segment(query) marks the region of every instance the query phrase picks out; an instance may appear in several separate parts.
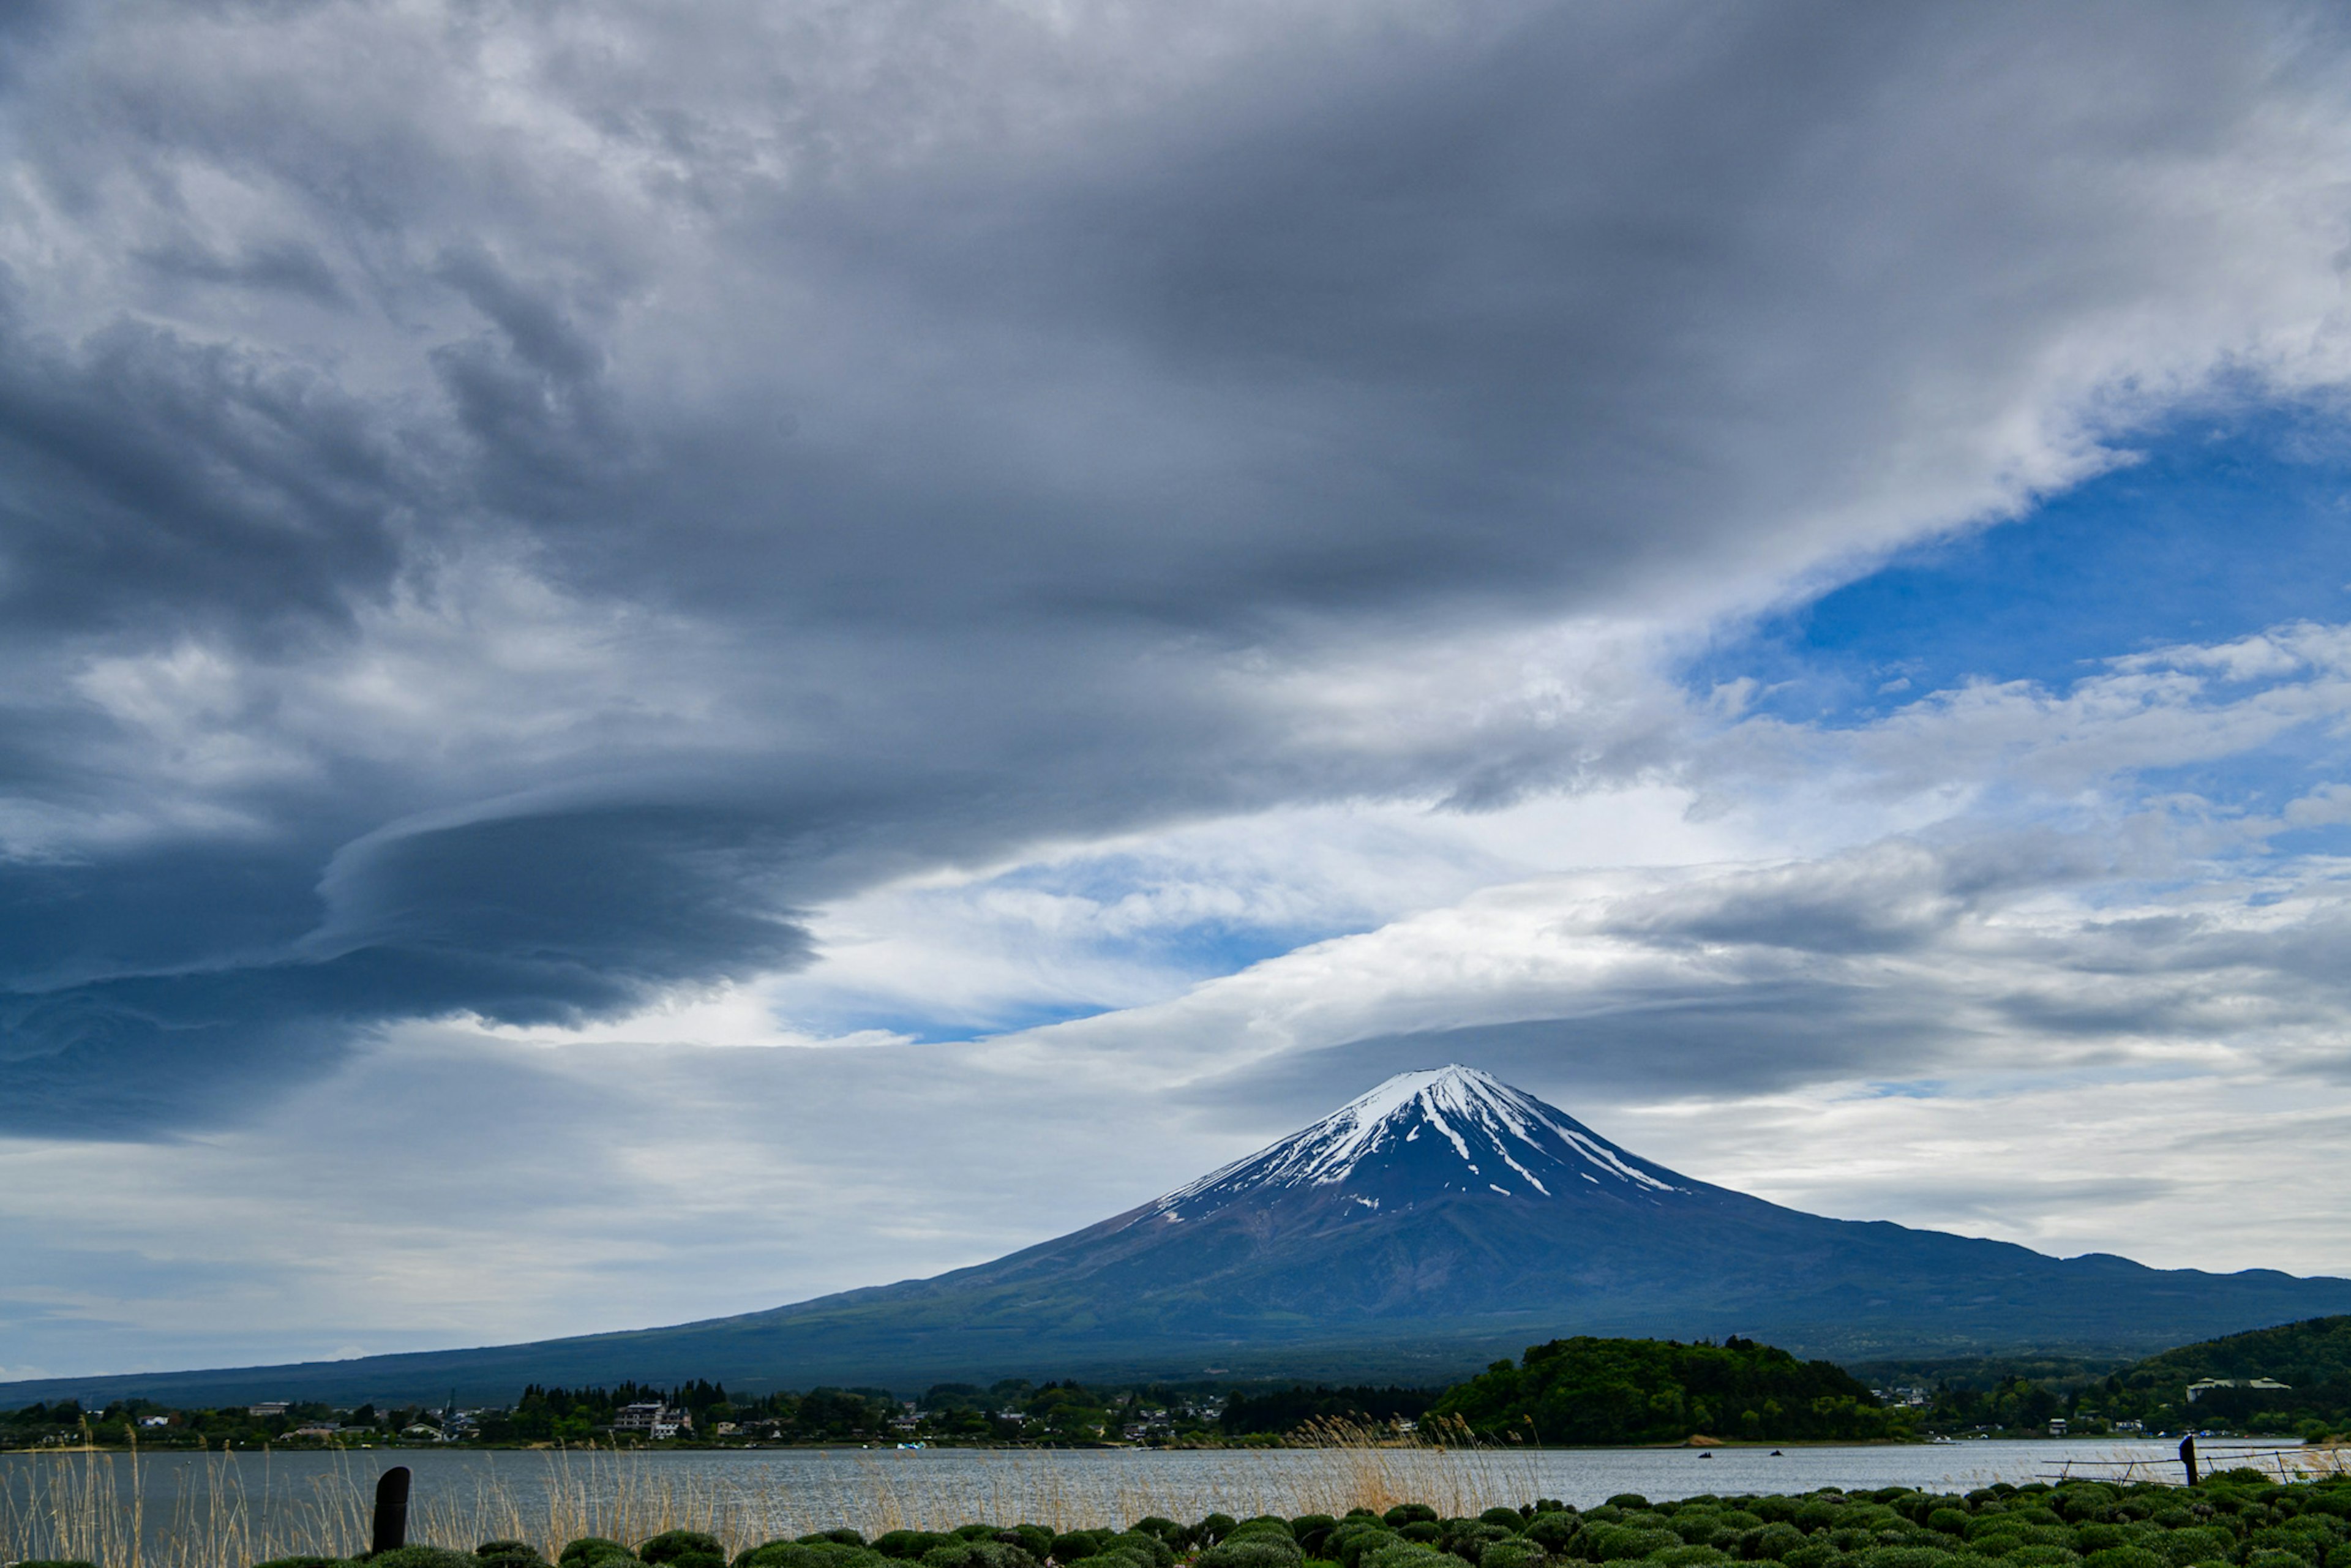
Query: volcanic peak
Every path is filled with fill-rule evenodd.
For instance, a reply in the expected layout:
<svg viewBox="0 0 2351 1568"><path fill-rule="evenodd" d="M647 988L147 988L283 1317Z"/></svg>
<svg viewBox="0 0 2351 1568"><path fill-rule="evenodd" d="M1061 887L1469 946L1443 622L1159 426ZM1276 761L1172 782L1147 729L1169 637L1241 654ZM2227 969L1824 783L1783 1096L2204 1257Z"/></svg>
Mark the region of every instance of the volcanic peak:
<svg viewBox="0 0 2351 1568"><path fill-rule="evenodd" d="M1246 1196L1338 1187L1369 1210L1450 1190L1549 1199L1562 1196L1562 1179L1649 1195L1687 1193L1684 1178L1624 1151L1543 1102L1471 1067L1455 1065L1397 1074L1307 1128L1153 1202L1144 1214L1172 1222L1202 1217Z"/></svg>

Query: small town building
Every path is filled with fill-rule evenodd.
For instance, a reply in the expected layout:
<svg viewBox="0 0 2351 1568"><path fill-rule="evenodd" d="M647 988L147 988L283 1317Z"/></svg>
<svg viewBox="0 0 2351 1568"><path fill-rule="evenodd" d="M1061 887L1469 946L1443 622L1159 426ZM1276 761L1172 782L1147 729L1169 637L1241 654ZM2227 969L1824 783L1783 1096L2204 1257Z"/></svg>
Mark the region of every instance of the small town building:
<svg viewBox="0 0 2351 1568"><path fill-rule="evenodd" d="M614 1433L642 1433L655 1440L665 1440L693 1430L692 1416L687 1411L653 1403L639 1403L622 1407L615 1415L611 1428Z"/></svg>
<svg viewBox="0 0 2351 1568"><path fill-rule="evenodd" d="M2250 1379L2203 1379L2188 1385L2185 1396L2189 1402L2195 1402L2210 1390L2241 1388L2262 1392L2279 1392L2291 1391L2291 1385L2267 1377L2258 1377Z"/></svg>

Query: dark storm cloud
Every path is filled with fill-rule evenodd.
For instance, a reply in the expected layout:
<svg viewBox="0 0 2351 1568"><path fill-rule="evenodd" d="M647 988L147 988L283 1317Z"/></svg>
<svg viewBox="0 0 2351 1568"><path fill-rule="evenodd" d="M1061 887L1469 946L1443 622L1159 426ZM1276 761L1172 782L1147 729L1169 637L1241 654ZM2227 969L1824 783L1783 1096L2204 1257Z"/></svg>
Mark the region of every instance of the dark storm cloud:
<svg viewBox="0 0 2351 1568"><path fill-rule="evenodd" d="M810 959L804 911L885 875L998 856L1023 843L1302 800L1399 795L1474 804L1665 764L1657 737L1571 723L1344 737L1296 716L1316 667L1546 617L1700 612L2014 497L2077 456L2064 427L2082 396L2150 367L2134 321L2171 320L2189 380L2272 324L2245 298L2298 320L2297 188L2216 228L2213 170L2299 168L2278 103L2332 112L2338 41L2297 10L1602 6L1381 14L1202 10L1151 25L926 8L412 7L113 6L82 24L0 21L14 204L0 320L0 641L16 675L0 740L24 822L0 871L0 950L11 954L0 1107L5 1124L149 1129L215 1117L389 1019L451 1012L561 1022ZM1955 907L1927 894L1898 918L1795 901L1742 908L1796 945L1888 952L1930 937ZM502 636L595 648L635 627L597 685L508 674L471 695ZM1661 998L1605 1026L1601 1054L1696 1052L1707 1007ZM539 622L465 598L488 564L531 580ZM1769 990L1713 1029L1791 1030ZM1687 940L1746 940L1719 917L1675 916ZM432 657L387 650L423 622L444 635Z"/></svg>
<svg viewBox="0 0 2351 1568"><path fill-rule="evenodd" d="M191 281L250 288L282 290L329 307L347 307L351 301L322 256L314 246L300 241L256 244L230 257L187 247L143 252L138 258L160 273Z"/></svg>
<svg viewBox="0 0 2351 1568"><path fill-rule="evenodd" d="M21 297L0 293L0 589L12 637L152 632L159 622L257 632L289 615L340 621L352 597L376 593L396 570L402 547L395 514L419 500L380 416L313 370L133 320L116 320L68 347L37 330Z"/></svg>

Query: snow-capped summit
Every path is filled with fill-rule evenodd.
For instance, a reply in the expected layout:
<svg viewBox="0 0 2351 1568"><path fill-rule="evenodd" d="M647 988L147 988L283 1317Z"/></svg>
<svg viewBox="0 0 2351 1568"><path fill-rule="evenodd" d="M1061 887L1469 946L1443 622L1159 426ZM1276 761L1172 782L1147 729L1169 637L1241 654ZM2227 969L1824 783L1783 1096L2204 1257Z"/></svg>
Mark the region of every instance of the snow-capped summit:
<svg viewBox="0 0 2351 1568"><path fill-rule="evenodd" d="M1196 1220L1249 1195L1264 1197L1278 1190L1331 1189L1374 1211L1405 1207L1447 1193L1478 1193L1537 1201L1566 1199L1601 1189L1624 1198L1690 1194L1698 1184L1622 1149L1545 1103L1477 1069L1455 1065L1397 1074L1307 1128L1155 1201L1147 1214L1166 1221Z"/></svg>

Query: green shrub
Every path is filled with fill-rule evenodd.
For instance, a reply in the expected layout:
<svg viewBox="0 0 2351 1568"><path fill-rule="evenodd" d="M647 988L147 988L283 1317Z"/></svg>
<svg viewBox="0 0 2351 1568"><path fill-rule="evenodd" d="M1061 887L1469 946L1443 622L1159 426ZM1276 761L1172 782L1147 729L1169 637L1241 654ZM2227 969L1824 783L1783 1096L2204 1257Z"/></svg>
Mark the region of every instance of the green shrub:
<svg viewBox="0 0 2351 1568"><path fill-rule="evenodd" d="M797 1538L797 1543L806 1545L835 1544L855 1548L866 1546L864 1539L857 1530L843 1527L812 1533Z"/></svg>
<svg viewBox="0 0 2351 1568"><path fill-rule="evenodd" d="M1860 1568L1953 1568L1953 1553L1938 1546L1881 1545L1865 1551L1860 1554Z"/></svg>
<svg viewBox="0 0 2351 1568"><path fill-rule="evenodd" d="M1139 1531L1155 1535L1174 1550L1180 1551L1189 1546L1190 1531L1185 1527L1169 1519L1155 1515L1135 1521L1130 1528L1130 1533Z"/></svg>
<svg viewBox="0 0 2351 1568"><path fill-rule="evenodd" d="M2193 1563L2227 1560L2233 1555L2233 1543L2227 1533L2218 1529L2192 1524L2183 1527L2166 1530L2147 1539L2143 1543L2147 1549L2159 1553L2178 1568L2185 1568Z"/></svg>
<svg viewBox="0 0 2351 1568"><path fill-rule="evenodd" d="M2107 1548L2090 1553L2083 1559L2085 1568L2171 1568L2168 1559L2140 1547L2126 1545Z"/></svg>
<svg viewBox="0 0 2351 1568"><path fill-rule="evenodd" d="M1740 1537L1740 1555L1752 1559L1785 1561L1790 1552L1804 1546L1808 1539L1793 1524L1783 1520L1766 1524L1761 1530Z"/></svg>
<svg viewBox="0 0 2351 1568"><path fill-rule="evenodd" d="M1212 1512L1192 1528L1192 1537L1204 1545L1213 1545L1237 1526L1238 1521L1231 1516L1219 1512Z"/></svg>
<svg viewBox="0 0 2351 1568"><path fill-rule="evenodd" d="M1102 1532L1080 1530L1062 1532L1055 1536L1050 1544L1050 1558L1054 1563L1066 1565L1097 1554L1102 1550L1107 1535Z"/></svg>
<svg viewBox="0 0 2351 1568"><path fill-rule="evenodd" d="M1593 1562L1631 1561L1679 1547L1683 1544L1678 1536L1667 1530L1641 1530L1624 1525L1601 1525L1591 1531L1590 1543Z"/></svg>
<svg viewBox="0 0 2351 1568"><path fill-rule="evenodd" d="M351 1560L315 1555L297 1555L256 1564L254 1568L349 1568ZM30 1560L17 1568L90 1568L76 1561L45 1560Z"/></svg>
<svg viewBox="0 0 2351 1568"><path fill-rule="evenodd" d="M371 1568L381 1565L384 1568L480 1568L479 1562L470 1553L422 1544L406 1546L373 1556L368 1560Z"/></svg>
<svg viewBox="0 0 2351 1568"><path fill-rule="evenodd" d="M1479 1568L1540 1568L1547 1559L1541 1547L1522 1538L1512 1537L1489 1543L1477 1560Z"/></svg>
<svg viewBox="0 0 2351 1568"><path fill-rule="evenodd" d="M1646 1561L1661 1564L1666 1568L1716 1568L1735 1561L1727 1554L1710 1546L1682 1544L1652 1555Z"/></svg>
<svg viewBox="0 0 2351 1568"><path fill-rule="evenodd" d="M1442 1525L1432 1520L1414 1520L1399 1525L1395 1532L1405 1540L1434 1548L1443 1538Z"/></svg>
<svg viewBox="0 0 2351 1568"><path fill-rule="evenodd" d="M952 1537L935 1531L901 1529L884 1532L872 1542L872 1549L894 1561L911 1561L919 1559L935 1548L947 1544Z"/></svg>
<svg viewBox="0 0 2351 1568"><path fill-rule="evenodd" d="M1839 1568L1847 1562L1845 1555L1826 1541L1809 1538L1803 1544L1791 1551L1781 1560L1786 1568Z"/></svg>
<svg viewBox="0 0 2351 1568"><path fill-rule="evenodd" d="M28 1559L16 1563L15 1568L95 1568L95 1564L84 1560L54 1560ZM326 1559L280 1559L276 1562L331 1562L337 1560Z"/></svg>
<svg viewBox="0 0 2351 1568"><path fill-rule="evenodd" d="M631 1553L616 1541L599 1537L588 1537L575 1540L565 1546L558 1556L561 1568L578 1568L598 1558L610 1556L631 1557Z"/></svg>
<svg viewBox="0 0 2351 1568"><path fill-rule="evenodd" d="M2082 1560L2076 1552L2065 1547L2049 1544L2025 1544L2016 1548L2001 1559L2003 1568L2064 1568Z"/></svg>
<svg viewBox="0 0 2351 1568"><path fill-rule="evenodd" d="M1112 1537L1104 1549L1135 1557L1148 1568L1174 1568L1176 1554L1167 1542L1152 1532L1132 1530Z"/></svg>
<svg viewBox="0 0 2351 1568"><path fill-rule="evenodd" d="M739 1555L734 1568L893 1568L892 1561L868 1547L847 1545L822 1536L794 1541L770 1542Z"/></svg>
<svg viewBox="0 0 2351 1568"><path fill-rule="evenodd" d="M1457 1554L1472 1563L1479 1562L1487 1546L1497 1542L1518 1539L1515 1531L1474 1519L1456 1518L1440 1523L1440 1549Z"/></svg>
<svg viewBox="0 0 2351 1568"><path fill-rule="evenodd" d="M1524 1526L1522 1539L1555 1555L1566 1550L1569 1542L1583 1526L1577 1515L1560 1510L1540 1511Z"/></svg>
<svg viewBox="0 0 2351 1568"><path fill-rule="evenodd" d="M995 1540L969 1540L951 1537L919 1558L922 1568L1038 1568L1038 1560L1022 1547Z"/></svg>
<svg viewBox="0 0 2351 1568"><path fill-rule="evenodd" d="M1707 1545L1735 1539L1740 1532L1726 1529L1717 1511L1706 1508L1687 1508L1674 1511L1669 1520L1668 1526L1686 1544Z"/></svg>
<svg viewBox="0 0 2351 1568"><path fill-rule="evenodd" d="M1364 1553L1399 1541L1399 1537L1374 1519L1351 1519L1334 1530L1325 1543L1326 1554L1342 1564L1342 1568L1357 1568Z"/></svg>
<svg viewBox="0 0 2351 1568"><path fill-rule="evenodd" d="M2281 1551L2293 1554L2313 1568L2321 1561L2325 1547L2325 1541L2290 1528L2273 1527L2256 1530L2248 1535L2245 1543L2249 1556L2258 1551Z"/></svg>
<svg viewBox="0 0 2351 1568"><path fill-rule="evenodd" d="M1261 1531L1249 1533L1237 1530L1232 1535L1200 1552L1195 1561L1197 1568L1302 1568L1304 1553L1286 1531Z"/></svg>
<svg viewBox="0 0 2351 1568"><path fill-rule="evenodd" d="M1435 1510L1427 1505L1414 1503L1402 1503L1390 1508L1383 1516L1383 1521L1392 1528L1398 1528L1405 1524L1414 1522L1435 1522L1438 1517Z"/></svg>
<svg viewBox="0 0 2351 1568"><path fill-rule="evenodd" d="M997 1539L1004 1543L1017 1546L1040 1563L1049 1556L1055 1531L1036 1523L1021 1522L998 1534Z"/></svg>
<svg viewBox="0 0 2351 1568"><path fill-rule="evenodd" d="M673 1530L654 1536L639 1544L636 1554L640 1561L655 1568L727 1568L724 1547L712 1534L690 1530Z"/></svg>
<svg viewBox="0 0 2351 1568"><path fill-rule="evenodd" d="M2250 1552L2245 1559L2245 1568L2307 1568L2304 1560L2292 1553L2273 1549L2264 1549Z"/></svg>

